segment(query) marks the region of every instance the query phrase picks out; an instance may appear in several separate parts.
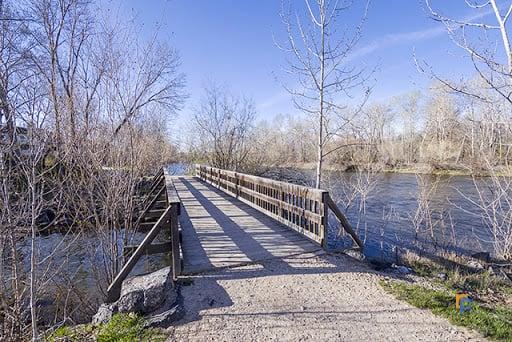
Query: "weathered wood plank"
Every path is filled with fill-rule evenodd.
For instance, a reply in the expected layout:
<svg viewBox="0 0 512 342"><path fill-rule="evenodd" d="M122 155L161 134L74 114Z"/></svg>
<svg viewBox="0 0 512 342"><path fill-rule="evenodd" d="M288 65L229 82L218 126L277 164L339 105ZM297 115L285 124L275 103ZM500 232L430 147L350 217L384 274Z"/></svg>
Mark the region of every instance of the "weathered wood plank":
<svg viewBox="0 0 512 342"><path fill-rule="evenodd" d="M180 204L175 202L176 203L171 203L170 233L171 235L172 265L173 273L173 279L176 280L181 273L181 260L180 245L179 222L178 218L179 216Z"/></svg>
<svg viewBox="0 0 512 342"><path fill-rule="evenodd" d="M210 185L192 177L174 177L174 183L182 202L183 210L180 219L183 238L182 248L183 258L183 270L186 275L209 270L218 267L227 267L300 253L319 250L319 246L303 236L259 210L238 199L234 198L221 190L216 189L216 185Z"/></svg>
<svg viewBox="0 0 512 342"><path fill-rule="evenodd" d="M348 233L361 249L363 249L363 244L362 242L357 235L346 218L329 195L327 197L327 203L329 207L337 217L345 231Z"/></svg>

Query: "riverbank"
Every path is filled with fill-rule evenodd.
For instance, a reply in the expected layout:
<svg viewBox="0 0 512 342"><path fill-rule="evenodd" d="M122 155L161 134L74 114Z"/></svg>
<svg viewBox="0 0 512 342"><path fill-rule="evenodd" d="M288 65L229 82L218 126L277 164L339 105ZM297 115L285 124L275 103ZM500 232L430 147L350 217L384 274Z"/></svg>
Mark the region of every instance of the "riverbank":
<svg viewBox="0 0 512 342"><path fill-rule="evenodd" d="M263 340L296 341L340 340L349 341L374 340L401 341L447 340L454 341L485 340L477 333L453 326L446 320L402 302L386 292L378 283L385 276L375 271L368 265L343 254L332 254L317 252L280 259L274 259L246 266L218 270L192 277L181 287L186 313L185 317L168 329L169 336L168 341L208 341Z"/></svg>
<svg viewBox="0 0 512 342"><path fill-rule="evenodd" d="M471 328L494 340L507 341L512 341L512 265L506 261L492 260L488 254L480 253L474 257L462 257L448 252L438 256L436 260L419 256L409 251L402 257L402 264L408 266L397 266L388 269L399 271L402 275L400 279L386 278L379 282L385 291L418 308L430 310L437 315L445 318L456 325ZM470 311L460 315L455 305L455 293L466 293L472 300L472 307Z"/></svg>
<svg viewBox="0 0 512 342"><path fill-rule="evenodd" d="M469 168L465 166L452 164L419 164L409 165L390 167L386 165L373 164L373 171L377 171L381 173L414 174L448 176L465 176L488 177L493 175L489 170L479 169L477 170ZM364 166L360 165L342 165L325 163L323 167L325 171L331 171L353 172L357 170L365 170ZM314 171L316 167L315 163L291 163L280 165L279 168L294 169L304 171ZM502 176L512 176L512 170L503 167L498 169L497 175Z"/></svg>

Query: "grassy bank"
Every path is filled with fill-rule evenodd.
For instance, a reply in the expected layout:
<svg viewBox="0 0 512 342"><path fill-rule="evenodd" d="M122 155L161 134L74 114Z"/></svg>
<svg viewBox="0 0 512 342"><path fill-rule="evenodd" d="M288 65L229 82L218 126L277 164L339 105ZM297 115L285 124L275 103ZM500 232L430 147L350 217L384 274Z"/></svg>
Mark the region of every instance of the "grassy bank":
<svg viewBox="0 0 512 342"><path fill-rule="evenodd" d="M137 341L156 342L165 341L167 336L161 330L153 328L144 328L144 322L143 318L134 314L115 314L108 323L96 325L90 324L86 324L74 326L64 326L57 329L46 337L44 341L51 342L65 341L68 342L94 341L103 342L133 342Z"/></svg>
<svg viewBox="0 0 512 342"><path fill-rule="evenodd" d="M435 314L446 318L454 324L467 327L478 331L485 336L498 340L512 341L512 283L504 273L504 269L500 269L497 265L446 253L439 257L439 260L428 259L409 252L402 257L402 262L414 271L413 275L406 277L409 282L402 280L393 280L381 281L381 286L388 292L416 307L430 310ZM472 311L460 315L455 309L455 294L459 291L465 291L474 299ZM479 265L478 270L473 266Z"/></svg>
<svg viewBox="0 0 512 342"><path fill-rule="evenodd" d="M433 289L422 286L393 281L381 281L381 286L388 292L416 307L430 310L435 314L443 317L449 320L453 324L473 329L478 331L485 336L494 339L504 341L512 341L512 309L503 307L489 307L477 302L473 305L472 310L463 314L457 312L455 306L455 290Z"/></svg>

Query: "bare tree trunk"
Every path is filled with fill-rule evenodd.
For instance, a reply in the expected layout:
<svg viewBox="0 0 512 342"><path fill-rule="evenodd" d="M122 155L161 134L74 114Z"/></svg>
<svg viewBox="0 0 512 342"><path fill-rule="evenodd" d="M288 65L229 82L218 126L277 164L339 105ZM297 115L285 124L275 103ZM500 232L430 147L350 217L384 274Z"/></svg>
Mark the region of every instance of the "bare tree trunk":
<svg viewBox="0 0 512 342"><path fill-rule="evenodd" d="M38 340L37 310L36 304L37 300L36 296L37 286L36 282L37 274L36 244L36 235L37 231L36 222L36 217L38 216L36 199L38 196L36 188L36 174L35 169L36 165L31 165L31 180L28 182L33 183L30 185L31 195L31 241L30 264L30 306L31 318L32 338L33 342Z"/></svg>
<svg viewBox="0 0 512 342"><path fill-rule="evenodd" d="M503 45L506 54L507 60L507 64L508 68L507 69L509 76L512 76L512 54L507 30L505 25L508 18L510 14L510 8L505 17L501 17L500 10L496 3L496 0L490 0L494 13L498 23L500 32L502 37Z"/></svg>
<svg viewBox="0 0 512 342"><path fill-rule="evenodd" d="M325 67L325 10L323 1L320 10L321 38L320 61L319 100L319 117L318 140L317 163L316 177L315 188L321 188L322 167L324 154L323 148L324 144L323 130L324 132L324 85L325 77L324 73Z"/></svg>

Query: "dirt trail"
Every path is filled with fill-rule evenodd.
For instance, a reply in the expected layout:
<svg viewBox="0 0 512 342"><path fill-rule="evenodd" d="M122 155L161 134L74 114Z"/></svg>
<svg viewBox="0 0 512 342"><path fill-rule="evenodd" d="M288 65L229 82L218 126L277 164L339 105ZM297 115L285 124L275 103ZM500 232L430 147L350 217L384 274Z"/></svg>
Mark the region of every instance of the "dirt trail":
<svg viewBox="0 0 512 342"><path fill-rule="evenodd" d="M415 308L396 299L383 291L377 282L381 277L365 265L345 255L333 255L321 253L309 253L284 259L275 259L259 264L220 270L193 277L190 285L181 287L186 313L185 317L169 329L170 341L457 341L480 341L484 339L476 333L454 326L427 311Z"/></svg>

